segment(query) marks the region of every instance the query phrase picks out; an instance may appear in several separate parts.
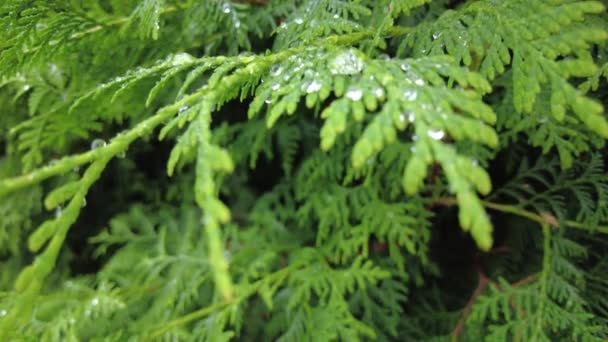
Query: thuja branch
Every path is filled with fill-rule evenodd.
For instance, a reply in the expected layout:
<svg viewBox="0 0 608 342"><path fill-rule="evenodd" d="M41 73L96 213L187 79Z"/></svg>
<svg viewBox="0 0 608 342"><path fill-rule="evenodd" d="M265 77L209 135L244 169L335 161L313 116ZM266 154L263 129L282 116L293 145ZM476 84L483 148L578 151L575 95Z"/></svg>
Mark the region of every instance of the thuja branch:
<svg viewBox="0 0 608 342"><path fill-rule="evenodd" d="M157 126L175 114L181 106L188 104L202 95L198 92L188 96L173 104L165 107L160 110L154 115L138 124L130 130L123 134L119 134L105 146L80 154L66 157L59 160L52 164L36 170L24 175L0 181L0 198L19 189L32 185L59 174L68 172L74 168L91 162L105 156L111 155L115 156L126 150L131 143L140 137L147 134Z"/></svg>
<svg viewBox="0 0 608 342"><path fill-rule="evenodd" d="M511 214L529 219L542 225L547 223L551 226L558 226L562 225L566 227L574 228L594 232L596 231L604 234L608 234L608 226L599 226L591 227L571 220L557 221L552 215L545 213L536 214L536 213L526 210L514 205L501 204L487 201L481 201L484 207L498 211ZM452 206L457 204L456 199L451 197L446 198L439 198L432 204L447 206Z"/></svg>
<svg viewBox="0 0 608 342"><path fill-rule="evenodd" d="M148 336L149 339L157 338L175 328L205 317L213 313L226 308L231 305L235 305L245 300L251 296L265 285L272 283L274 287L278 287L288 276L292 272L301 266L300 264L293 264L289 266L269 275L262 279L248 285L246 289L241 294L231 301L224 301L215 303L168 322Z"/></svg>
<svg viewBox="0 0 608 342"><path fill-rule="evenodd" d="M107 155L116 155L126 150L130 144L139 137L146 135L162 123L176 114L181 107L190 105L211 89L203 87L198 91L185 97L174 103L161 108L157 113L141 122L124 134L119 134L105 146L91 151L62 158L54 163L35 170L30 173L0 181L0 198L19 189L38 183L56 175L68 172L74 168L91 162ZM335 35L324 38L312 45L322 46L330 44L349 45L371 37L376 33L372 30L342 35ZM245 57L247 64L258 62L270 64L279 62L294 54L304 50L309 46L302 46L289 49L271 55ZM395 36L404 35L412 31L409 27L392 27L383 33L388 36ZM221 81L226 84L231 81L229 77ZM214 58L228 59L230 57L219 56Z"/></svg>

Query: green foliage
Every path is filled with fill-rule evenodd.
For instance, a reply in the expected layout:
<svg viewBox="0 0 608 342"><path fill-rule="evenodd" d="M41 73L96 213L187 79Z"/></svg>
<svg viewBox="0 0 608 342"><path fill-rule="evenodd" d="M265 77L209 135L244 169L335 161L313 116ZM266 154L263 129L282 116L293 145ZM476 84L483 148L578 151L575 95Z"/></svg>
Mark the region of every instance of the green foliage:
<svg viewBox="0 0 608 342"><path fill-rule="evenodd" d="M605 252L608 216L608 184L604 146L608 131L604 108L608 102L608 18L605 1L551 0L436 0L128 0L63 1L5 0L0 5L0 226L0 340L81 341L191 340L200 341L259 340L302 341L371 340L604 341L608 336L608 288Z"/></svg>

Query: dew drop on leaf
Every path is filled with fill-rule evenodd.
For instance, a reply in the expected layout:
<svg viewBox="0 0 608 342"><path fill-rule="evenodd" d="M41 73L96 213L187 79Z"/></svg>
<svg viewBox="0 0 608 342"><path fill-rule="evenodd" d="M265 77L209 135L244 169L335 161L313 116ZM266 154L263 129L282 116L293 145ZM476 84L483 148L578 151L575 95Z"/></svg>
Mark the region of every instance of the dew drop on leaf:
<svg viewBox="0 0 608 342"><path fill-rule="evenodd" d="M86 207L87 203L86 197L85 199L84 197L81 205L82 208Z"/></svg>
<svg viewBox="0 0 608 342"><path fill-rule="evenodd" d="M8 312L6 311L8 310L3 309L1 310L0 311L0 317L6 316Z"/></svg>
<svg viewBox="0 0 608 342"><path fill-rule="evenodd" d="M432 129L427 132L429 136L430 137L435 140L440 140L445 136L445 132L441 130L436 129Z"/></svg>
<svg viewBox="0 0 608 342"><path fill-rule="evenodd" d="M283 72L283 68L281 66L277 65L273 65L270 69L270 75L273 76L279 76Z"/></svg>
<svg viewBox="0 0 608 342"><path fill-rule="evenodd" d="M99 304L99 299L96 297L91 300L91 305L95 306Z"/></svg>
<svg viewBox="0 0 608 342"><path fill-rule="evenodd" d="M272 85L271 88L274 91L278 91L280 88L282 86L278 83L276 83Z"/></svg>
<svg viewBox="0 0 608 342"><path fill-rule="evenodd" d="M303 24L303 22L304 22L302 18L296 18L294 21L295 23L299 25Z"/></svg>
<svg viewBox="0 0 608 342"><path fill-rule="evenodd" d="M345 95L348 98L353 101L358 101L362 99L363 93L361 89L357 87L349 87Z"/></svg>
<svg viewBox="0 0 608 342"><path fill-rule="evenodd" d="M228 14L231 12L231 9L229 4L228 3L224 3L222 7L222 9L223 13Z"/></svg>
<svg viewBox="0 0 608 342"><path fill-rule="evenodd" d="M311 93L316 92L320 90L322 85L319 81L315 80L314 80L310 82L306 88L306 93Z"/></svg>
<svg viewBox="0 0 608 342"><path fill-rule="evenodd" d="M355 54L355 50L351 49L337 55L334 59L330 61L330 69L332 74L348 75L357 74L361 72L364 68L364 64L362 60Z"/></svg>
<svg viewBox="0 0 608 342"><path fill-rule="evenodd" d="M107 145L105 141L102 139L94 139L91 143L91 150L93 150L99 148L105 147Z"/></svg>
<svg viewBox="0 0 608 342"><path fill-rule="evenodd" d="M376 88L374 91L374 95L379 98L385 97L384 96L385 92L384 91L382 88Z"/></svg>
<svg viewBox="0 0 608 342"><path fill-rule="evenodd" d="M183 106L179 108L178 113L179 114L181 114L188 110L189 107L187 106Z"/></svg>
<svg viewBox="0 0 608 342"><path fill-rule="evenodd" d="M62 214L62 208L61 206L57 206L55 209L55 218L59 218Z"/></svg>
<svg viewBox="0 0 608 342"><path fill-rule="evenodd" d="M417 97L417 93L415 90L409 89L405 91L403 95L405 98L406 99L410 101L414 101Z"/></svg>
<svg viewBox="0 0 608 342"><path fill-rule="evenodd" d="M171 59L171 64L174 66L179 66L184 64L193 62L195 59L193 56L187 53L176 53Z"/></svg>

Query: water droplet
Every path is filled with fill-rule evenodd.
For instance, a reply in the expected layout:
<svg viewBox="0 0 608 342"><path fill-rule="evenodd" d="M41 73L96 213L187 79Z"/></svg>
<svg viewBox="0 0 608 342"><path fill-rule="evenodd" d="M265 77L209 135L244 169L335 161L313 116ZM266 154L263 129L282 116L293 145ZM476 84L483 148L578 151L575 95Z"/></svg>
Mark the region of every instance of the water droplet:
<svg viewBox="0 0 608 342"><path fill-rule="evenodd" d="M405 63L401 64L400 68L404 71L408 71L410 67L409 65L410 64Z"/></svg>
<svg viewBox="0 0 608 342"><path fill-rule="evenodd" d="M440 140L445 136L445 132L441 130L436 129L432 129L428 131L429 138L430 137L435 140Z"/></svg>
<svg viewBox="0 0 608 342"><path fill-rule="evenodd" d="M416 146L414 145L412 145L409 150L411 151L409 152L415 153L416 151Z"/></svg>
<svg viewBox="0 0 608 342"><path fill-rule="evenodd" d="M417 93L415 90L409 89L405 91L403 95L406 99L410 101L414 101L417 97Z"/></svg>
<svg viewBox="0 0 608 342"><path fill-rule="evenodd" d="M234 26L236 29L240 28L241 24L240 20L235 20L234 25Z"/></svg>
<svg viewBox="0 0 608 342"><path fill-rule="evenodd" d="M385 97L384 96L384 90L381 88L376 88L374 91L374 95L379 98Z"/></svg>
<svg viewBox="0 0 608 342"><path fill-rule="evenodd" d="M91 300L91 305L95 306L99 304L99 299L96 297Z"/></svg>
<svg viewBox="0 0 608 342"><path fill-rule="evenodd" d="M276 83L272 85L271 88L274 91L278 91L280 88L282 86L278 83Z"/></svg>
<svg viewBox="0 0 608 342"><path fill-rule="evenodd" d="M91 144L91 150L93 150L99 148L105 147L107 145L105 141L102 139L94 139Z"/></svg>
<svg viewBox="0 0 608 342"><path fill-rule="evenodd" d="M408 120L411 124L412 123L415 121L415 114L413 112L409 112L408 116Z"/></svg>
<svg viewBox="0 0 608 342"><path fill-rule="evenodd" d="M378 59L382 60L387 61L391 59L389 55L385 53L381 53L383 54L378 55Z"/></svg>
<svg viewBox="0 0 608 342"><path fill-rule="evenodd" d="M359 73L363 70L364 66L363 62L356 54L354 49L350 49L338 55L332 60L330 62L330 69L332 74L350 75Z"/></svg>
<svg viewBox="0 0 608 342"><path fill-rule="evenodd" d="M294 22L299 25L303 24L303 22L304 22L302 18L297 18L293 20L295 21Z"/></svg>
<svg viewBox="0 0 608 342"><path fill-rule="evenodd" d="M223 13L227 14L231 12L231 9L229 4L228 3L224 3L222 7L222 9Z"/></svg>
<svg viewBox="0 0 608 342"><path fill-rule="evenodd" d="M418 140L418 136L417 135L413 135L412 137L412 141L417 141Z"/></svg>
<svg viewBox="0 0 608 342"><path fill-rule="evenodd" d="M335 19L339 19L340 18L339 14L334 14L333 17Z"/></svg>
<svg viewBox="0 0 608 342"><path fill-rule="evenodd" d="M277 65L273 65L270 69L270 75L273 76L279 76L283 72L283 68L281 66Z"/></svg>
<svg viewBox="0 0 608 342"><path fill-rule="evenodd" d="M62 208L61 206L57 206L55 209L55 218L59 218L62 214Z"/></svg>
<svg viewBox="0 0 608 342"><path fill-rule="evenodd" d="M178 53L174 55L173 55L171 59L171 64L174 66L178 66L189 63L193 62L195 59L193 56L187 53Z"/></svg>
<svg viewBox="0 0 608 342"><path fill-rule="evenodd" d="M178 114L181 114L188 110L189 107L185 105L181 107L180 107L178 111Z"/></svg>
<svg viewBox="0 0 608 342"><path fill-rule="evenodd" d="M441 32L435 32L437 33L433 33L432 38L433 36L433 40L435 40L441 37Z"/></svg>
<svg viewBox="0 0 608 342"><path fill-rule="evenodd" d="M81 205L82 208L86 207L87 203L86 197L85 199L84 197Z"/></svg>
<svg viewBox="0 0 608 342"><path fill-rule="evenodd" d="M404 114L400 114L399 119L400 122L405 122L406 120L406 116Z"/></svg>
<svg viewBox="0 0 608 342"><path fill-rule="evenodd" d="M424 80L420 79L422 78L418 78L413 82L417 85L421 86L425 84Z"/></svg>
<svg viewBox="0 0 608 342"><path fill-rule="evenodd" d="M266 98L264 102L267 104L271 104L272 102L272 101L269 96L268 98Z"/></svg>
<svg viewBox="0 0 608 342"><path fill-rule="evenodd" d="M24 85L22 89L23 89L23 93L24 92L28 91L31 87L30 85Z"/></svg>
<svg viewBox="0 0 608 342"><path fill-rule="evenodd" d="M306 93L311 93L316 92L320 90L322 85L319 81L315 80L312 80L308 85L306 89Z"/></svg>
<svg viewBox="0 0 608 342"><path fill-rule="evenodd" d="M0 317L6 316L8 314L7 310L3 309L1 310L0 311Z"/></svg>
<svg viewBox="0 0 608 342"><path fill-rule="evenodd" d="M345 95L348 98L353 101L358 101L362 99L363 93L361 89L357 87L354 87L350 86Z"/></svg>

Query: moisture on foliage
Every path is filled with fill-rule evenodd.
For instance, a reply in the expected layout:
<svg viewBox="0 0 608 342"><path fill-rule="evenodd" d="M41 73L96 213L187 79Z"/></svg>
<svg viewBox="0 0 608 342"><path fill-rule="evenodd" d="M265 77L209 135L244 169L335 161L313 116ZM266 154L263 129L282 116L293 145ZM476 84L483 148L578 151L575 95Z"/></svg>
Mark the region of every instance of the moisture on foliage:
<svg viewBox="0 0 608 342"><path fill-rule="evenodd" d="M604 341L608 336L608 181L606 161L608 86L608 0L113 0L1 0L0 9L0 341L327 341L331 340Z"/></svg>

